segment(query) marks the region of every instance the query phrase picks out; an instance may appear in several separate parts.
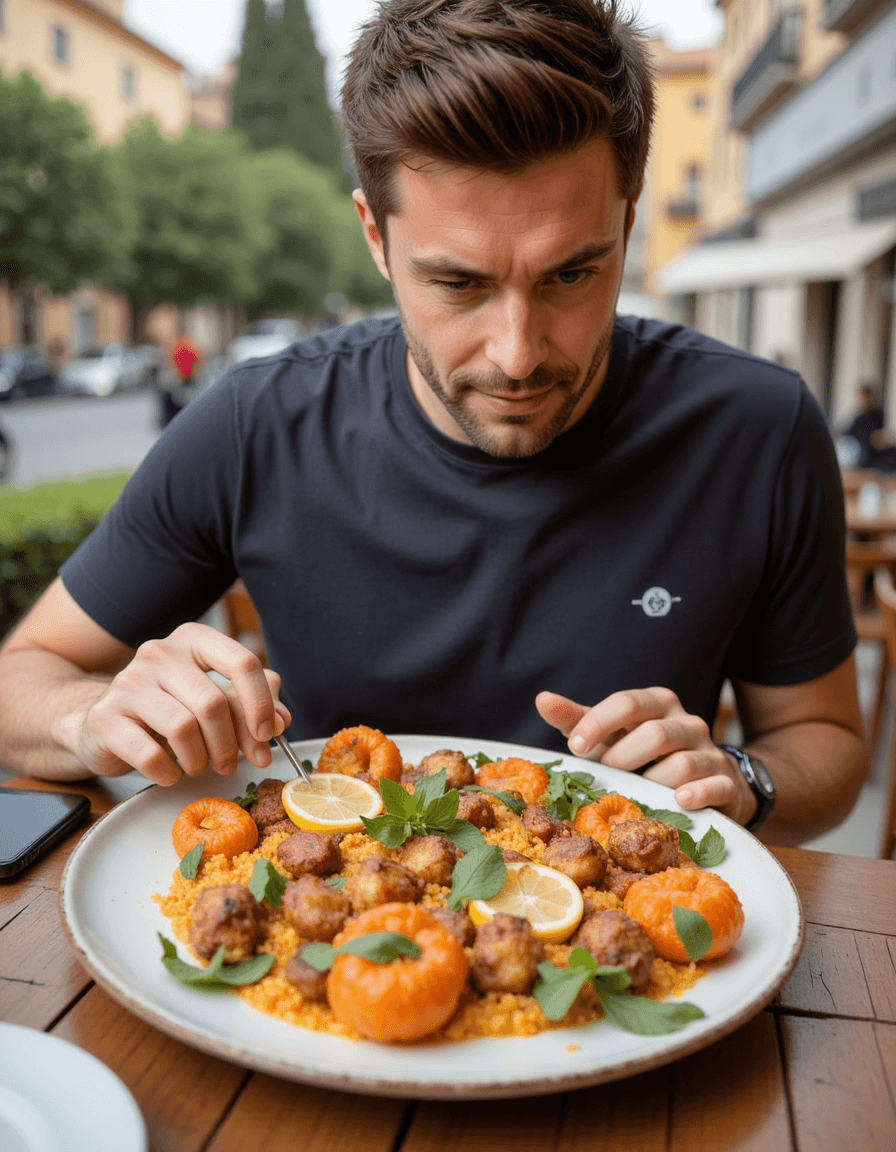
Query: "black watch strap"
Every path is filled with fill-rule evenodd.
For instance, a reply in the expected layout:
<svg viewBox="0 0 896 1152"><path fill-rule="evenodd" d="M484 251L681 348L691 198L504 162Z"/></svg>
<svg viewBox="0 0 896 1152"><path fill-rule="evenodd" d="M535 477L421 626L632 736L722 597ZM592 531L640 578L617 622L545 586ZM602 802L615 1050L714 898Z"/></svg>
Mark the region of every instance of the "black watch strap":
<svg viewBox="0 0 896 1152"><path fill-rule="evenodd" d="M735 746L719 743L719 748L733 757L757 801L757 811L745 827L747 831L754 832L768 819L774 808L776 797L775 787L767 768L758 758Z"/></svg>

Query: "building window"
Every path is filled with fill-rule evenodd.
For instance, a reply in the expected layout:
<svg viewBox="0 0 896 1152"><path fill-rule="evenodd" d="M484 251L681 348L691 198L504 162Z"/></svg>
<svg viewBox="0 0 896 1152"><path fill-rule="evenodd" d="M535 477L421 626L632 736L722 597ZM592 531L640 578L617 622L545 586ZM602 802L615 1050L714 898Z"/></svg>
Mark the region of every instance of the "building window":
<svg viewBox="0 0 896 1152"><path fill-rule="evenodd" d="M121 92L124 100L131 102L135 99L136 93L136 76L134 68L130 66L124 66L121 70Z"/></svg>
<svg viewBox="0 0 896 1152"><path fill-rule="evenodd" d="M67 28L59 23L53 26L51 34L51 51L53 59L60 63L68 63L70 60L70 36Z"/></svg>

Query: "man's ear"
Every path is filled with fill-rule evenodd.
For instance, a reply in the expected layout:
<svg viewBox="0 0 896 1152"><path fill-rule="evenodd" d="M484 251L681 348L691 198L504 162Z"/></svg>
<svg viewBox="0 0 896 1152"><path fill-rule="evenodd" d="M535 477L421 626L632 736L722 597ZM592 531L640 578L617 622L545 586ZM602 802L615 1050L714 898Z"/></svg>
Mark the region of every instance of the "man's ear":
<svg viewBox="0 0 896 1152"><path fill-rule="evenodd" d="M633 225L635 220L636 212L635 206L643 191L644 185L643 180L634 197L627 202L625 227L624 230L624 243L627 245Z"/></svg>
<svg viewBox="0 0 896 1152"><path fill-rule="evenodd" d="M379 270L386 280L391 280L385 254L385 248L383 238L372 214L364 192L357 188L352 195L362 226L364 237L373 258Z"/></svg>

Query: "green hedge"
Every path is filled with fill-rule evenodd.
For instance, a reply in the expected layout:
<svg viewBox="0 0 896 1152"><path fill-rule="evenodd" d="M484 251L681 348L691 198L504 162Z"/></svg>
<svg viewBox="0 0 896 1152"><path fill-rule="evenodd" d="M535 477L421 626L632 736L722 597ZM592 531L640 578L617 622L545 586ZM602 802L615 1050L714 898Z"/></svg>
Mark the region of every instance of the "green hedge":
<svg viewBox="0 0 896 1152"><path fill-rule="evenodd" d="M129 477L129 472L116 472L81 479L47 483L28 488L0 488L0 636L5 635L28 607L55 577L60 566L94 528L117 498Z"/></svg>

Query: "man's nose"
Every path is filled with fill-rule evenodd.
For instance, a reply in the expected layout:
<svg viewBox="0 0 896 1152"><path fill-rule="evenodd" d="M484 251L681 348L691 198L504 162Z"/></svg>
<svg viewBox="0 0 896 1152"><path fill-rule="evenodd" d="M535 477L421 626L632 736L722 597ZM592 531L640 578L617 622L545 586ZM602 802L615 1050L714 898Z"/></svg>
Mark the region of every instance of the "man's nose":
<svg viewBox="0 0 896 1152"><path fill-rule="evenodd" d="M547 357L547 341L538 309L534 307L532 301L521 295L508 294L495 308L489 318L490 328L485 348L486 357L508 377L515 380L526 379Z"/></svg>

